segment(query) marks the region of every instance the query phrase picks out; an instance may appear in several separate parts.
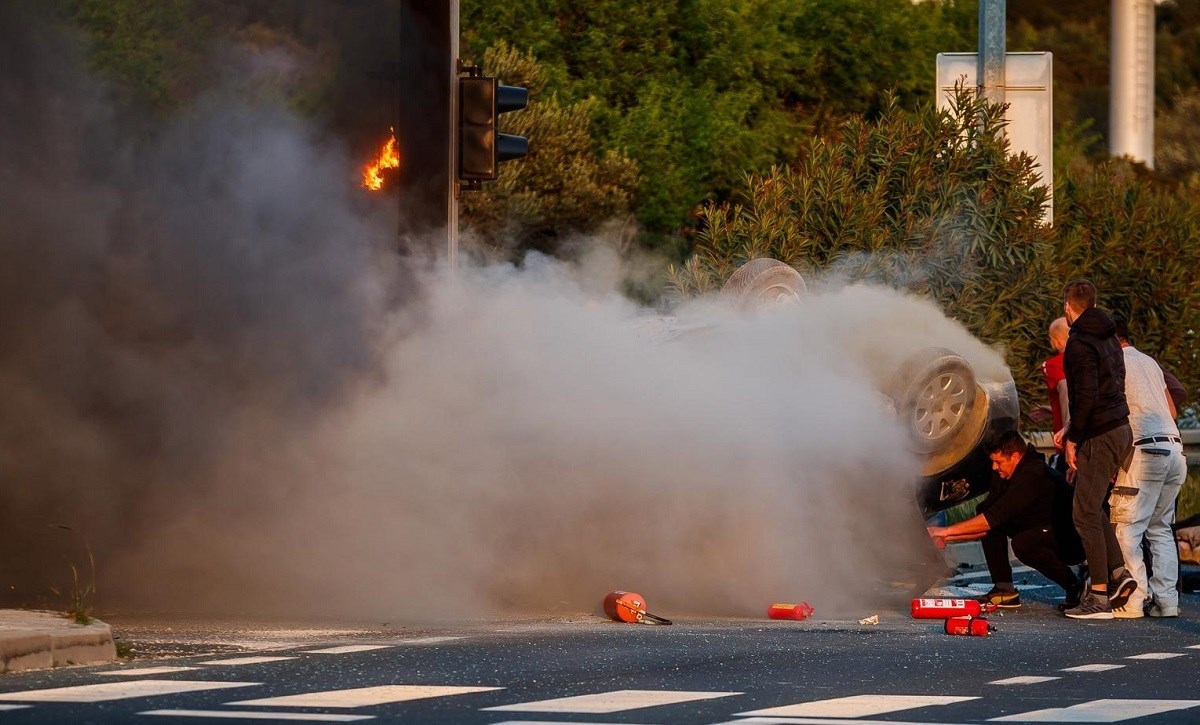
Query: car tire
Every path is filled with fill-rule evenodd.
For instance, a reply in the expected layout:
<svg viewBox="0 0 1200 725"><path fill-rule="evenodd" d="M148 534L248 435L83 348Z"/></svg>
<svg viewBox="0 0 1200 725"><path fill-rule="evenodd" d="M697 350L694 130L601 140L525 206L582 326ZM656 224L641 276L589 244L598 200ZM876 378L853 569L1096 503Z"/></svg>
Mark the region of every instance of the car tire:
<svg viewBox="0 0 1200 725"><path fill-rule="evenodd" d="M887 390L895 405L897 414L905 425L914 448L918 452L931 456L955 446L959 436L966 428L977 399L977 385L971 365L960 356L945 348L934 347L922 349L907 359L892 378Z"/></svg>
<svg viewBox="0 0 1200 725"><path fill-rule="evenodd" d="M807 292L807 287L801 274L790 266L778 260L767 258L759 258L747 262L736 270L721 289L720 298L726 301L740 311L751 311L774 303L785 302L799 302Z"/></svg>

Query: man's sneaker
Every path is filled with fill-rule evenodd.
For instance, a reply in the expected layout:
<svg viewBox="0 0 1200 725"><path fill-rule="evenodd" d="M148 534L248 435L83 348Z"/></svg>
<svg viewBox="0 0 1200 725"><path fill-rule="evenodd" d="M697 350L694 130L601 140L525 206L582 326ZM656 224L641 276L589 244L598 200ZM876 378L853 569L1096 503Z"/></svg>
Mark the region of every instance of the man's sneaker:
<svg viewBox="0 0 1200 725"><path fill-rule="evenodd" d="M1057 605L1057 610L1061 612L1078 607L1082 601L1082 597L1086 589L1086 581L1081 581L1077 585L1066 590L1064 600Z"/></svg>
<svg viewBox="0 0 1200 725"><path fill-rule="evenodd" d="M1150 608L1147 613L1151 617L1161 618L1176 617L1180 616L1178 606L1162 605L1156 602Z"/></svg>
<svg viewBox="0 0 1200 725"><path fill-rule="evenodd" d="M1084 595L1083 600L1079 606L1065 611L1064 614L1068 617L1078 619L1100 619L1109 620L1115 618L1108 601L1101 603L1097 596L1089 592Z"/></svg>
<svg viewBox="0 0 1200 725"><path fill-rule="evenodd" d="M1114 609L1122 607L1127 603L1131 596L1138 587L1136 580L1126 571L1122 569L1122 574L1116 579L1109 582L1108 586L1109 600L1111 605Z"/></svg>
<svg viewBox="0 0 1200 725"><path fill-rule="evenodd" d="M1001 608L1019 608L1021 605L1020 595L1017 591L994 588L986 594L979 597L978 601L983 604L988 605L992 605Z"/></svg>
<svg viewBox="0 0 1200 725"><path fill-rule="evenodd" d="M1132 598L1126 602L1124 606L1118 607L1115 606L1111 607L1114 618L1130 619L1141 618L1145 615L1144 608L1144 601Z"/></svg>

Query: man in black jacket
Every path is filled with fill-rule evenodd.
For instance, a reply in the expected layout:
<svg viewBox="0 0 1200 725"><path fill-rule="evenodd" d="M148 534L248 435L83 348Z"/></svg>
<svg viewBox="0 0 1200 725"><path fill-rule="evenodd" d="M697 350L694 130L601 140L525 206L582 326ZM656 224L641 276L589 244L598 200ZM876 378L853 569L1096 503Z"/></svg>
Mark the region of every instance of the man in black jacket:
<svg viewBox="0 0 1200 725"><path fill-rule="evenodd" d="M1138 585L1125 569L1121 551L1105 509L1112 482L1120 469L1127 469L1132 455L1132 436L1126 399L1124 358L1112 317L1096 307L1096 288L1088 280L1075 280L1064 289L1064 313L1071 328L1064 354L1064 369L1068 391L1070 422L1062 434L1056 434L1056 445L1064 442L1068 466L1076 471L1073 519L1083 544L1092 578L1091 585L1080 606L1065 611L1068 617L1080 619L1113 619L1112 608L1123 606Z"/></svg>
<svg viewBox="0 0 1200 725"><path fill-rule="evenodd" d="M1083 555L1070 520L1070 489L1061 475L1047 464L1045 457L1013 430L1000 435L990 446L989 455L994 473L986 499L977 507L977 516L949 527L930 527L930 536L948 541L980 540L994 588L981 598L982 602L1008 608L1021 606L1020 596L1015 587L1008 552L1009 538L1017 559L1041 573L1064 589L1066 603L1077 606L1083 585L1069 565L1081 562Z"/></svg>

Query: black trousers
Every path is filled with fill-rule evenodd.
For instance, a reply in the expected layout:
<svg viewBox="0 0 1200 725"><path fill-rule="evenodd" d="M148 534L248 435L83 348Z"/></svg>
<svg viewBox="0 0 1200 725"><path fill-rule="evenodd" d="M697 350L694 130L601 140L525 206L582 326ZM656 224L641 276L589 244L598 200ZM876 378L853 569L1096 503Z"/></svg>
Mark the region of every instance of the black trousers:
<svg viewBox="0 0 1200 725"><path fill-rule="evenodd" d="M1058 543L1052 529L1022 529L1011 536L1013 552L1018 560L1042 574L1066 591L1077 587L1081 582L1065 562L1058 550ZM1013 585L1013 576L1008 554L1008 537L1005 533L993 530L984 535L981 541L987 565L994 585L1004 587Z"/></svg>

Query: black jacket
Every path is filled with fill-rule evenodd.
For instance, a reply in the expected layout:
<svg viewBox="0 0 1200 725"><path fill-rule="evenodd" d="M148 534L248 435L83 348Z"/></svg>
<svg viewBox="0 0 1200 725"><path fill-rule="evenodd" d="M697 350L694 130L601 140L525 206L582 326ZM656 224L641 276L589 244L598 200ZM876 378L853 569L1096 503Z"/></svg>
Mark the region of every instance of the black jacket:
<svg viewBox="0 0 1200 725"><path fill-rule="evenodd" d="M1067 486L1061 476L1048 465L1044 456L1030 443L1010 478L1006 480L993 473L987 497L977 508L977 512L984 515L991 529L1011 537L1024 530L1054 528L1055 493L1058 485Z"/></svg>
<svg viewBox="0 0 1200 725"><path fill-rule="evenodd" d="M1078 444L1128 423L1129 410L1125 396L1125 369L1122 349L1115 335L1115 322L1105 311L1092 307L1081 314L1071 326L1067 344L1064 353L1064 369L1068 390L1070 413L1070 423L1066 438Z"/></svg>

